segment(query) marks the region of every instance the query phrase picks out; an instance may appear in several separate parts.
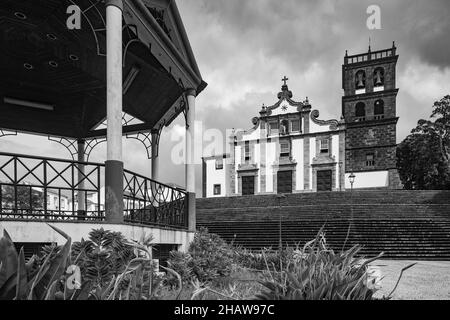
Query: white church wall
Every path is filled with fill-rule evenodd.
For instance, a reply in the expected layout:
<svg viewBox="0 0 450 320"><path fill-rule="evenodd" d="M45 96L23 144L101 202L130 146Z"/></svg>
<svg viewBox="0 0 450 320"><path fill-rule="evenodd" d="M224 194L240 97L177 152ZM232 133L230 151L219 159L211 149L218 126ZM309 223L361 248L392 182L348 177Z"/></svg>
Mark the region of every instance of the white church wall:
<svg viewBox="0 0 450 320"><path fill-rule="evenodd" d="M225 164L222 169L216 170L216 159L210 159L206 161L207 186L206 195L208 197L216 197L225 196L226 192L225 175ZM221 191L219 195L214 195L214 185L219 184L221 185Z"/></svg>
<svg viewBox="0 0 450 320"><path fill-rule="evenodd" d="M332 139L331 144L332 148L332 155L335 159L337 164L336 165L336 189L339 189L340 187L340 181L339 177L340 173L339 166L339 161L341 161L341 159L339 157L339 136L338 134L334 134L331 138Z"/></svg>
<svg viewBox="0 0 450 320"><path fill-rule="evenodd" d="M355 178L353 186L354 189L363 188L371 188L388 187L389 183L389 178L388 171L371 171L369 172L354 172ZM345 173L345 188L350 190L351 186L349 179L350 173Z"/></svg>
<svg viewBox="0 0 450 320"><path fill-rule="evenodd" d="M254 164L255 162L257 166L261 171L261 162L260 149L260 145L258 142L254 147L254 158L255 156ZM256 178L256 182L257 184L255 192L261 192L260 183L260 177L261 173L262 172L258 171L258 177Z"/></svg>
<svg viewBox="0 0 450 320"><path fill-rule="evenodd" d="M266 150L266 165L267 169L266 174L267 174L266 179L266 192L272 192L274 191L273 180L274 171L273 170L273 166L272 166L276 159L276 145L274 141L270 141L272 142L267 143Z"/></svg>
<svg viewBox="0 0 450 320"><path fill-rule="evenodd" d="M247 141L256 140L260 138L261 136L261 130L259 126L257 126L259 127L255 130L249 133L245 134L242 135L242 140Z"/></svg>
<svg viewBox="0 0 450 320"><path fill-rule="evenodd" d="M238 193L239 188L239 184L237 170L239 166L241 163L241 153L242 147L240 146L235 146L235 173L234 171L235 177L235 192Z"/></svg>
<svg viewBox="0 0 450 320"><path fill-rule="evenodd" d="M293 159L297 162L296 171L296 186L295 190L299 191L304 189L304 172L303 167L304 161L303 157L304 153L303 147L304 149L303 139L293 139L292 144L292 155Z"/></svg>
<svg viewBox="0 0 450 320"><path fill-rule="evenodd" d="M310 133L317 133L330 131L330 126L328 125L319 125L315 123L310 119Z"/></svg>

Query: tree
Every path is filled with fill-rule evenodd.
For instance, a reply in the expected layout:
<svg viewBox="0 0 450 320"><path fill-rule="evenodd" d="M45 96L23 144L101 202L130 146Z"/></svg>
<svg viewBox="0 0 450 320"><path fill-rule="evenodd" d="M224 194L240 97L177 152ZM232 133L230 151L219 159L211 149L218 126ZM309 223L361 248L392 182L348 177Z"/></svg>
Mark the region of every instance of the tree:
<svg viewBox="0 0 450 320"><path fill-rule="evenodd" d="M417 125L405 139L397 148L397 166L401 180L405 189L434 189L439 190L446 189L450 189L450 94L438 101L434 103L431 116L432 120L419 120Z"/></svg>
<svg viewBox="0 0 450 320"><path fill-rule="evenodd" d="M30 205L34 209L43 209L43 205L44 201L42 192L34 189L32 187L25 185L19 185L15 187L11 185L2 185L1 193L2 195L2 208L15 208L15 194L16 196L15 188L17 188L17 209L23 209L25 210L30 209Z"/></svg>

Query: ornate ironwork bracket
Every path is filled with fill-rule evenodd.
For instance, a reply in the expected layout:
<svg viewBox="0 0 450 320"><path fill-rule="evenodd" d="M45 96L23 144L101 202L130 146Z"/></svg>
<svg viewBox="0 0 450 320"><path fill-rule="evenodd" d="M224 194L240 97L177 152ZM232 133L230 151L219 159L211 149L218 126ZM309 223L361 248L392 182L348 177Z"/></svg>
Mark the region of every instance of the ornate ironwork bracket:
<svg viewBox="0 0 450 320"><path fill-rule="evenodd" d="M106 56L106 52L101 52L99 41L99 35L106 30L106 22L99 9L97 6L102 5L102 1L100 0L93 1L89 0L89 6L84 9L80 7L82 15L86 20L93 34L96 43L97 49L97 55L102 56ZM89 17L88 11L94 12L91 14L97 15L100 19L102 25L95 26ZM78 5L75 0L68 0L74 5Z"/></svg>
<svg viewBox="0 0 450 320"><path fill-rule="evenodd" d="M64 147L68 150L72 158L72 160L75 160L77 158L78 152L77 144L77 140L73 139L70 139L62 137L56 137L48 136L48 140L54 142L61 144Z"/></svg>
<svg viewBox="0 0 450 320"><path fill-rule="evenodd" d="M144 131L131 134L126 134L126 138L129 139L134 139L140 141L144 146L146 150L148 159L154 159L159 156L159 143L162 130L165 124L165 122L159 126L159 128L151 130L152 131ZM156 145L156 149L155 147L156 152L154 155L152 152L152 148L155 143ZM152 141L152 135L156 133L156 141Z"/></svg>
<svg viewBox="0 0 450 320"><path fill-rule="evenodd" d="M86 159L86 162L90 161L89 160L90 155L93 149L98 145L104 142L106 142L106 138L91 138L93 139L86 140L85 145L85 151L84 151Z"/></svg>
<svg viewBox="0 0 450 320"><path fill-rule="evenodd" d="M72 139L61 137L53 137L49 136L47 140L58 143L65 147L69 152L71 156L74 161L78 158L78 142L76 139ZM106 141L106 138L93 138L91 139L85 140L85 146L84 150L85 160L88 163L90 155L92 151L97 145Z"/></svg>

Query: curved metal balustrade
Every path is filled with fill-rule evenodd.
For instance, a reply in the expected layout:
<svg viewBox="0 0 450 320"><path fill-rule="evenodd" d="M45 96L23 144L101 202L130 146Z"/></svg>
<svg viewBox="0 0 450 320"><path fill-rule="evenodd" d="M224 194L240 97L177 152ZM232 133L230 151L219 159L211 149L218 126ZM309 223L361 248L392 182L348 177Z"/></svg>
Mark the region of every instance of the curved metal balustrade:
<svg viewBox="0 0 450 320"><path fill-rule="evenodd" d="M106 217L104 205L104 179L105 171L104 164L88 162L81 162L59 159L7 153L0 152L0 220L57 221L69 221L92 222L106 221ZM187 196L184 190L155 181L125 169L124 174L124 222L151 226L183 229L187 228Z"/></svg>

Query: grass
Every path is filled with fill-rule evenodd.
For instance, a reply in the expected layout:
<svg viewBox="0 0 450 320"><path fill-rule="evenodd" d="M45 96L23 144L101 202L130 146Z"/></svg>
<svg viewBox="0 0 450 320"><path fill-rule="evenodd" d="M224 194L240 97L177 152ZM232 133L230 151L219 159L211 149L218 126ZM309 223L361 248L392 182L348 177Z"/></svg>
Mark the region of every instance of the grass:
<svg viewBox="0 0 450 320"><path fill-rule="evenodd" d="M450 261L417 261L395 260L378 260L371 264L371 266L379 269L383 278L381 281L381 287L374 297L380 297L383 295L388 295L394 287L402 268L412 263L416 262L418 263L404 273L401 280L396 290L393 295L393 299L398 300L446 300L450 299Z"/></svg>

